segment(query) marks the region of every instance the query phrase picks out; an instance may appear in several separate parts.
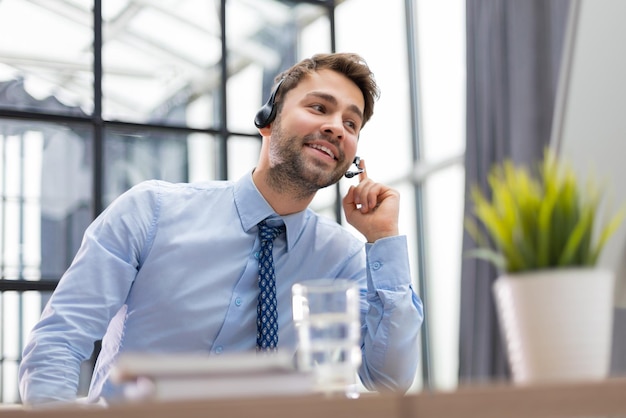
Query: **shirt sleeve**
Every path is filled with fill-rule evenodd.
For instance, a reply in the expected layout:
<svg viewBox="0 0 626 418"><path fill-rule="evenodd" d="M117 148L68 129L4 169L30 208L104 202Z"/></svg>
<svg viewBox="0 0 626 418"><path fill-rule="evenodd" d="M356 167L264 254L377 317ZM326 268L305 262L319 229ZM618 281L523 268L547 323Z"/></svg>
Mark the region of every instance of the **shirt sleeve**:
<svg viewBox="0 0 626 418"><path fill-rule="evenodd" d="M73 262L61 279L42 313L39 321L30 333L24 349L18 377L21 397L24 404L33 404L76 400L81 363L91 356L94 346L94 342L102 338L111 319L123 305L136 274L142 256L153 229L156 203L156 193L143 193L147 188L145 183L123 195L110 205L86 230L81 245Z"/></svg>
<svg viewBox="0 0 626 418"><path fill-rule="evenodd" d="M367 274L367 295L368 309L365 315L363 342L363 359L359 374L364 386L370 390L402 392L406 392L414 380L419 360L419 333L423 318L423 309L422 302L413 289L407 251L406 236L397 236L381 239L372 244L366 244Z"/></svg>

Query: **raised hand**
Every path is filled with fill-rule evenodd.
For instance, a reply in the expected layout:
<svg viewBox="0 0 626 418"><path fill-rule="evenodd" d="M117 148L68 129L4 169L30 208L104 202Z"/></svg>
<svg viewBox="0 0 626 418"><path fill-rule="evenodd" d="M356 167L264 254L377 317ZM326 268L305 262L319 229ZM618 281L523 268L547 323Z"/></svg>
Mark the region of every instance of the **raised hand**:
<svg viewBox="0 0 626 418"><path fill-rule="evenodd" d="M372 243L381 238L398 235L399 202L400 196L396 190L372 180L368 178L365 162L362 158L360 167L364 169L363 173L359 174L359 183L355 186L350 186L342 202L347 221L361 233L365 236L368 242Z"/></svg>

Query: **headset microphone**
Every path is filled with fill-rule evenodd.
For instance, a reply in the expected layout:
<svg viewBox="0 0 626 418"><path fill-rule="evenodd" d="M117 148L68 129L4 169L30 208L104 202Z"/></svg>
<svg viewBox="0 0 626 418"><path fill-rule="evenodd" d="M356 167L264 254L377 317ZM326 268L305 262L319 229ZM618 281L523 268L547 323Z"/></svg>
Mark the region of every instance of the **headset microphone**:
<svg viewBox="0 0 626 418"><path fill-rule="evenodd" d="M357 168L357 170L355 171L348 171L344 174L346 178L351 178L355 176L364 172L364 168L359 167L360 161L360 157L356 156L355 157L353 163Z"/></svg>

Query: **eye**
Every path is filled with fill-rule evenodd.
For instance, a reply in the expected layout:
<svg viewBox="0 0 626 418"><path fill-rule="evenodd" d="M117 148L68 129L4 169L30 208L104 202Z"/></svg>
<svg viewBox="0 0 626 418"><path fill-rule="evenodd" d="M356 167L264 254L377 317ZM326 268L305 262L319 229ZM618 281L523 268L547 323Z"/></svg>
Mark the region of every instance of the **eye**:
<svg viewBox="0 0 626 418"><path fill-rule="evenodd" d="M350 131L355 132L358 130L358 124L355 122L351 120L346 120L344 123L348 128Z"/></svg>
<svg viewBox="0 0 626 418"><path fill-rule="evenodd" d="M319 104L311 104L310 107L312 109L316 111L316 112L323 113L325 112L325 108L323 105Z"/></svg>

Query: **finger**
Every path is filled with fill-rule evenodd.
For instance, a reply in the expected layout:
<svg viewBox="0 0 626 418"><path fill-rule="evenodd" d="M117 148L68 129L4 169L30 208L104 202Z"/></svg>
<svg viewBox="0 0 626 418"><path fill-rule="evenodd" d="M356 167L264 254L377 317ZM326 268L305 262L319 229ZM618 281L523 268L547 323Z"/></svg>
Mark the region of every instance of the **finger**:
<svg viewBox="0 0 626 418"><path fill-rule="evenodd" d="M372 211L378 206L379 202L379 198L382 192L382 187L380 184L371 182L366 189L363 190L363 201L367 204L363 205L366 207L366 212Z"/></svg>
<svg viewBox="0 0 626 418"><path fill-rule="evenodd" d="M359 183L355 190L354 195L354 200L358 207L362 213L366 213L373 209L377 206L378 202L378 195L382 186L374 182L370 179L367 179Z"/></svg>
<svg viewBox="0 0 626 418"><path fill-rule="evenodd" d="M359 174L359 182L363 181L363 180L367 179L367 172L366 168L365 161L364 159L360 159L360 161L358 167L363 169L363 172Z"/></svg>
<svg viewBox="0 0 626 418"><path fill-rule="evenodd" d="M358 210L358 206L356 201L355 188L354 186L350 186L346 194L343 199L343 207L344 211L346 214L354 212L356 210Z"/></svg>

